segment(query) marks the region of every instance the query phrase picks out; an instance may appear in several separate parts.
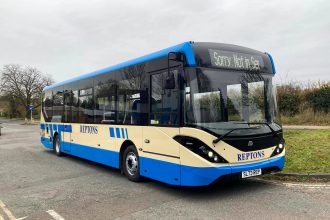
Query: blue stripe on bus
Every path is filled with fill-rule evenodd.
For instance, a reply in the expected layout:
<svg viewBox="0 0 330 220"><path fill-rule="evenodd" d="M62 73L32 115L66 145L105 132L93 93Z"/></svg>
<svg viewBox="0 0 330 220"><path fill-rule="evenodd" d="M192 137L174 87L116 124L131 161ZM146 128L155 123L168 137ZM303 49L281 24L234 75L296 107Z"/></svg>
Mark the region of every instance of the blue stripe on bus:
<svg viewBox="0 0 330 220"><path fill-rule="evenodd" d="M181 165L181 185L188 186L202 186L211 184L222 176L228 174L236 174L240 173L244 171L262 168L272 167L276 167L281 170L283 169L285 158L284 156L275 158L264 161L246 164L238 165L232 165L225 167L193 167Z"/></svg>
<svg viewBox="0 0 330 220"><path fill-rule="evenodd" d="M57 132L55 131L60 132L67 132L72 133L72 125L65 124L67 125L59 124L40 124L40 128L42 129L46 129L48 126L48 128L51 132L52 133Z"/></svg>
<svg viewBox="0 0 330 220"><path fill-rule="evenodd" d="M180 185L180 164L172 163L164 161L154 159L145 157L140 157L140 175L146 177L173 185Z"/></svg>
<svg viewBox="0 0 330 220"><path fill-rule="evenodd" d="M40 129L44 130L45 128L45 124L40 124Z"/></svg>
<svg viewBox="0 0 330 220"><path fill-rule="evenodd" d="M195 56L193 50L192 43L193 42L189 41L181 44L170 47L138 58L128 61L109 67L96 71L76 77L65 81L56 83L52 85L45 87L44 91L50 89L70 83L84 79L104 74L117 70L135 65L159 58L168 56L169 51L170 52L181 52L185 54L186 56L187 64L192 67L192 66L196 66Z"/></svg>
<svg viewBox="0 0 330 220"><path fill-rule="evenodd" d="M126 127L125 131L126 129L126 137L128 140L128 131Z"/></svg>
<svg viewBox="0 0 330 220"><path fill-rule="evenodd" d="M268 56L271 62L273 74L276 74L275 64L273 59L271 55L268 53L266 53Z"/></svg>
<svg viewBox="0 0 330 220"><path fill-rule="evenodd" d="M57 132L59 133L64 131L64 125L63 124L59 124L58 126L57 124Z"/></svg>
<svg viewBox="0 0 330 220"><path fill-rule="evenodd" d="M65 153L85 159L116 168L119 168L119 152L93 147L78 144L74 143L71 143L71 151L69 152L65 152Z"/></svg>
<svg viewBox="0 0 330 220"><path fill-rule="evenodd" d="M121 129L122 138L126 139L125 138L124 128L121 128Z"/></svg>
<svg viewBox="0 0 330 220"><path fill-rule="evenodd" d="M53 147L52 143L49 138L41 137L41 143L46 147L44 148L53 149Z"/></svg>
<svg viewBox="0 0 330 220"><path fill-rule="evenodd" d="M117 138L121 138L120 129L121 128L116 128L116 136Z"/></svg>
<svg viewBox="0 0 330 220"><path fill-rule="evenodd" d="M49 125L50 135L53 139L53 126L50 124Z"/></svg>
<svg viewBox="0 0 330 220"><path fill-rule="evenodd" d="M140 157L140 175L170 184L186 186L203 186L211 184L223 175L234 173L239 173L243 171L255 169L259 168L276 167L282 171L285 160L285 156L274 158L264 161L246 164L217 167L192 167L144 157ZM107 165L112 167L119 168L119 152L72 143L71 144L71 152L67 152L69 154L80 157L88 160ZM41 138L42 144L47 148L52 149L52 145L48 138Z"/></svg>
<svg viewBox="0 0 330 220"><path fill-rule="evenodd" d="M115 134L114 129L115 128L111 127L109 128L110 136L110 137L115 138Z"/></svg>
<svg viewBox="0 0 330 220"><path fill-rule="evenodd" d="M64 132L67 132L72 133L72 125L65 125L64 128Z"/></svg>

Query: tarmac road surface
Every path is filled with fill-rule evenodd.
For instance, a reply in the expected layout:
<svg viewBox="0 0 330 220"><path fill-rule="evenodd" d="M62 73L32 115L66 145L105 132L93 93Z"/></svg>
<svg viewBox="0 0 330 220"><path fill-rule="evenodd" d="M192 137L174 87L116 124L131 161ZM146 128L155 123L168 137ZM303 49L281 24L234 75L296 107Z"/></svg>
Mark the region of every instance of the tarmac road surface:
<svg viewBox="0 0 330 220"><path fill-rule="evenodd" d="M330 184L277 183L252 179L233 183L201 188L185 188L169 186L155 181L147 180L141 183L134 183L127 180L118 170L70 156L56 157L51 151L45 150L39 142L39 125L21 125L22 121L2 121L3 131L0 141L0 220L12 219L51 219L65 220L74 219L222 219L329 219L330 213Z"/></svg>

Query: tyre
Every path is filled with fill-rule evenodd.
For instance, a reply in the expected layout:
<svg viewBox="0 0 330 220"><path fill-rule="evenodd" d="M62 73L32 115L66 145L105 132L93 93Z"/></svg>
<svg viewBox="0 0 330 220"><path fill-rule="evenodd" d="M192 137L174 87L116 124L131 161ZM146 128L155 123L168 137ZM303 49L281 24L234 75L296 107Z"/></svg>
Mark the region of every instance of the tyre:
<svg viewBox="0 0 330 220"><path fill-rule="evenodd" d="M58 156L62 156L61 150L61 146L60 142L59 137L57 134L54 139L53 145L53 149L56 155Z"/></svg>
<svg viewBox="0 0 330 220"><path fill-rule="evenodd" d="M123 171L126 177L131 181L138 182L141 180L140 173L140 163L138 153L135 147L136 146L130 145L125 150L123 155L123 159L122 163Z"/></svg>

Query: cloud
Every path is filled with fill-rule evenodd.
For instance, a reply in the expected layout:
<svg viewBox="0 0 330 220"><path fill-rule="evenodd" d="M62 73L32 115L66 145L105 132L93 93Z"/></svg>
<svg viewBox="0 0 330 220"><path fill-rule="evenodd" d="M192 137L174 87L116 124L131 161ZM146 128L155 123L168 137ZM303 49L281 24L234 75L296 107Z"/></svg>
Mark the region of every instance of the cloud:
<svg viewBox="0 0 330 220"><path fill-rule="evenodd" d="M278 74L288 79L311 80L330 80L327 58L330 48L329 40L330 36L330 1L278 1L268 2L259 0L215 1L208 0L200 1L109 1L105 0L87 1L44 1L40 0L28 1L11 0L1 3L0 8L0 65L11 63L17 63L35 66L44 72L52 75L56 80L60 81L137 57L187 40L231 43L244 46L271 53L276 61Z"/></svg>

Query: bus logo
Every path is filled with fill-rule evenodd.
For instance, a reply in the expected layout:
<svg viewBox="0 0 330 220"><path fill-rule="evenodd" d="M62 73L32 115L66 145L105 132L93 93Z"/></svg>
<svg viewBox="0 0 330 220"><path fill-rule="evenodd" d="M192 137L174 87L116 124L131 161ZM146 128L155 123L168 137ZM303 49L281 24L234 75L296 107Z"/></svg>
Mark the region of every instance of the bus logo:
<svg viewBox="0 0 330 220"><path fill-rule="evenodd" d="M81 125L80 128L80 133L96 134L98 134L98 130L97 126L89 126Z"/></svg>
<svg viewBox="0 0 330 220"><path fill-rule="evenodd" d="M254 143L252 142L254 141L248 141L248 146L251 147L252 147Z"/></svg>
<svg viewBox="0 0 330 220"><path fill-rule="evenodd" d="M265 157L265 155L264 151L257 151L255 152L249 152L245 153L237 154L237 160L240 161L249 160L263 158Z"/></svg>

